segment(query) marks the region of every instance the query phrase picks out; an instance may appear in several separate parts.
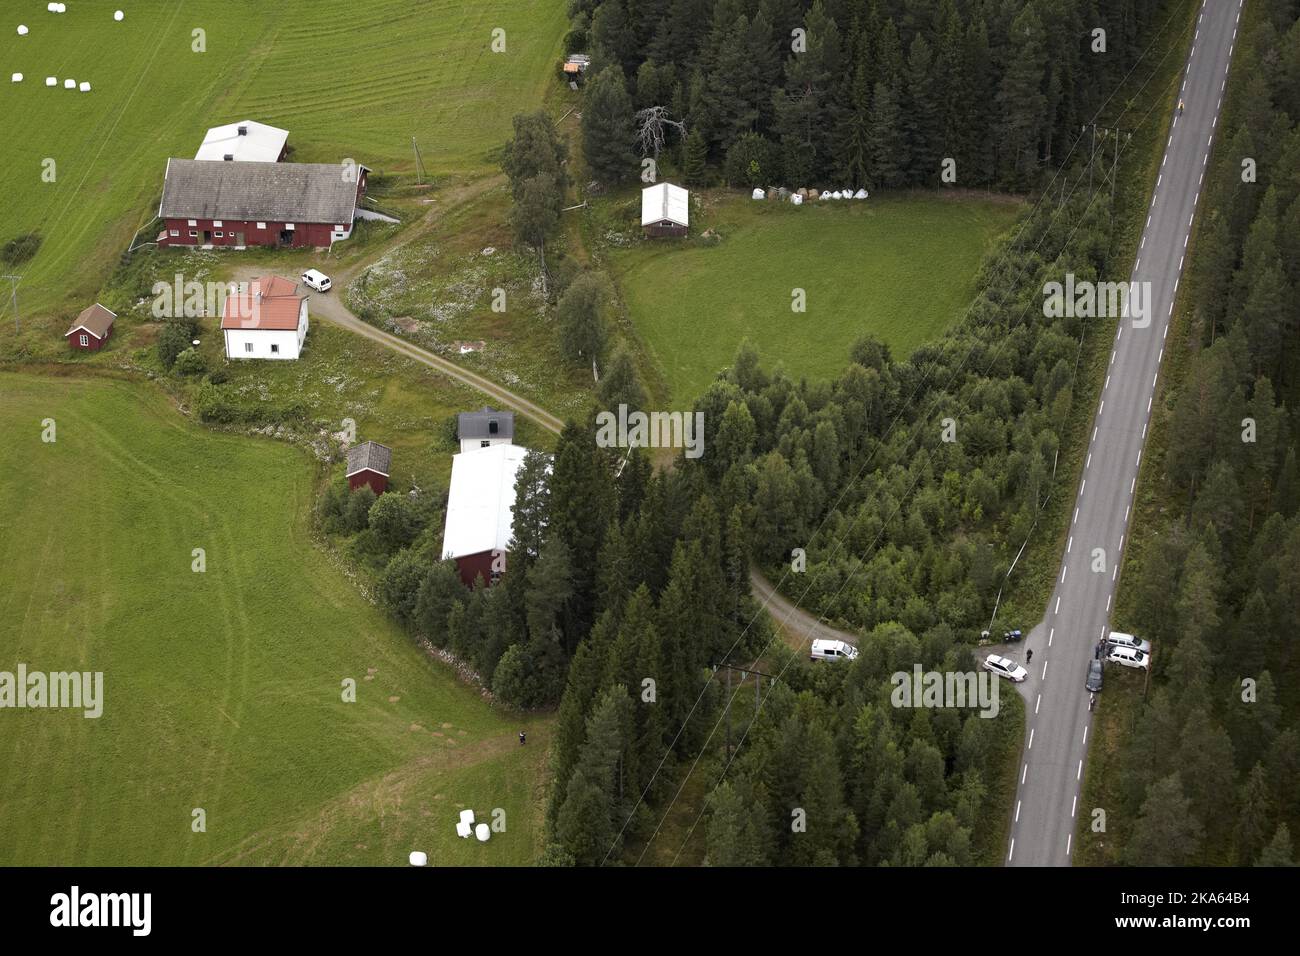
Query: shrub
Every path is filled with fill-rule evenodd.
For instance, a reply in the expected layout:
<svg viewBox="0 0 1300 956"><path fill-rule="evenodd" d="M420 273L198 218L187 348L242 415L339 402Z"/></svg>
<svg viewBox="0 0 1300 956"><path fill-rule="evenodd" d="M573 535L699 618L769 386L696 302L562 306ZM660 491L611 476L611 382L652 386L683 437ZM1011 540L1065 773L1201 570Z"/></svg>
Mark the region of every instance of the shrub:
<svg viewBox="0 0 1300 956"><path fill-rule="evenodd" d="M392 552L409 546L416 538L423 526L423 514L417 504L401 493L387 492L378 497L370 509L368 518L370 527L375 531L380 541L387 551Z"/></svg>
<svg viewBox="0 0 1300 956"><path fill-rule="evenodd" d="M421 585L431 568L428 562L410 550L403 550L393 557L380 577L378 590L381 601L403 624L408 626L412 624Z"/></svg>
<svg viewBox="0 0 1300 956"><path fill-rule="evenodd" d="M8 241L0 249L0 261L9 266L16 266L28 261L34 257L42 244L43 238L39 233L32 232L18 236Z"/></svg>
<svg viewBox="0 0 1300 956"><path fill-rule="evenodd" d="M202 374L206 369L206 363L202 355L195 348L191 347L183 350L176 356L172 369L176 373L182 375L191 375Z"/></svg>
<svg viewBox="0 0 1300 956"><path fill-rule="evenodd" d="M165 369L171 370L179 355L190 348L190 342L194 333L189 323L180 321L169 321L164 324L157 341L158 358Z"/></svg>

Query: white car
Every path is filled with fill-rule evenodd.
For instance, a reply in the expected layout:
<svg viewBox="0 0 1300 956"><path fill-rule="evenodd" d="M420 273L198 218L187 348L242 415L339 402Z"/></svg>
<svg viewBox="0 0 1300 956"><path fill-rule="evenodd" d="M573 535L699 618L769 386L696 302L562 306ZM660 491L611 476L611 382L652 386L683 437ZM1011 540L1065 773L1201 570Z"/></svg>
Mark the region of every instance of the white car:
<svg viewBox="0 0 1300 956"><path fill-rule="evenodd" d="M1011 659L995 655L989 655L984 662L983 667L992 673L1018 683L1026 680L1028 673L1026 669Z"/></svg>
<svg viewBox="0 0 1300 956"><path fill-rule="evenodd" d="M1138 638L1131 634L1121 632L1111 631L1107 639L1107 643L1110 648L1122 647L1140 650L1144 655L1149 655L1151 647L1149 642Z"/></svg>
<svg viewBox="0 0 1300 956"><path fill-rule="evenodd" d="M331 278L315 269L311 269L301 275L301 281L310 288L322 293L327 291L331 288L332 284Z"/></svg>
<svg viewBox="0 0 1300 956"><path fill-rule="evenodd" d="M1129 667L1145 669L1149 668L1150 657L1148 653L1136 648L1122 647L1112 647L1106 657L1106 661Z"/></svg>
<svg viewBox="0 0 1300 956"><path fill-rule="evenodd" d="M817 639L812 642L810 653L810 660L814 661L825 660L833 661L838 660L854 660L858 654L858 648L843 641L828 639Z"/></svg>

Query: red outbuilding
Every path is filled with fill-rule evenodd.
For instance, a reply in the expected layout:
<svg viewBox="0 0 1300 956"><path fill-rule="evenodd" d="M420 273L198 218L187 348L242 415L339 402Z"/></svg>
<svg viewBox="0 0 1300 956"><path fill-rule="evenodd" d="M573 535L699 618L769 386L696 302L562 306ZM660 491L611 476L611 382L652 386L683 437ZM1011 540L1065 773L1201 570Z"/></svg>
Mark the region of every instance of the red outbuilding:
<svg viewBox="0 0 1300 956"><path fill-rule="evenodd" d="M98 351L111 335L116 317L114 313L97 303L81 311L64 337L72 348L87 351Z"/></svg>
<svg viewBox="0 0 1300 956"><path fill-rule="evenodd" d="M383 494L387 487L390 474L392 453L390 448L374 441L367 441L349 448L347 458L347 477L350 490L354 491L367 484L376 495Z"/></svg>

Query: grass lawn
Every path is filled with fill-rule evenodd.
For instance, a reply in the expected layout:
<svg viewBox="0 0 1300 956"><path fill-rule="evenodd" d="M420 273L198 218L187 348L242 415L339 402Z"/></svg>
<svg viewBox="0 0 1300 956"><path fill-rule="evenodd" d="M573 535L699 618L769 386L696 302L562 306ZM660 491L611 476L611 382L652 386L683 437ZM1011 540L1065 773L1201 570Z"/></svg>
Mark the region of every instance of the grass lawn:
<svg viewBox="0 0 1300 956"><path fill-rule="evenodd" d="M752 201L732 193L706 194L702 211L693 207L692 236L712 227L722 238L716 245L700 239L639 241L609 253L629 315L678 404L691 402L731 360L742 340L750 339L766 362L782 361L794 377L832 378L846 367L850 345L861 335L871 331L901 356L937 336L964 313L976 289L976 271L994 240L1012 224L1022 208L1017 202L911 196L795 207L787 203ZM792 312L792 291L806 290L806 312Z"/></svg>
<svg viewBox="0 0 1300 956"><path fill-rule="evenodd" d="M537 792L550 722L502 715L415 647L379 610L369 605L308 534L315 473L305 452L282 443L213 432L189 424L154 390L109 379L4 374L0 378L0 438L15 454L0 480L0 520L8 547L0 550L0 669L103 671L105 711L97 721L68 710L5 710L0 755L0 864L54 865L258 863L403 864L410 849L426 849L434 863L527 864L538 852ZM502 807L508 828L485 846L454 837L456 811L471 806L481 818ZM207 833L190 831L194 808L206 810ZM41 442L42 420L56 421L57 442ZM343 679L356 680L357 702L341 701ZM191 571L193 548L206 550L206 572ZM530 728L530 746L519 748L515 733Z"/></svg>
<svg viewBox="0 0 1300 956"><path fill-rule="evenodd" d="M348 156L385 174L414 168L411 138L417 138L430 174L471 174L491 166L488 152L508 138L512 114L539 104L551 83L566 26L565 0L483 0L470 4L447 0L389 0L325 7L316 0L174 0L129 6L123 23L113 22L111 5L71 4L65 16L48 15L35 0L6 5L10 15L0 33L0 63L26 80L1 84L0 190L6 197L0 242L37 229L46 239L34 260L2 271L24 274L21 290L25 312L67 309L93 295L131 238L155 214L167 157L193 155L207 127L248 118L288 128L295 161L336 162ZM91 82L90 93L45 88L44 78L51 75ZM492 52L493 30L505 30L505 51ZM203 30L204 52L195 52L195 30ZM31 33L20 38L14 26L22 20ZM54 160L54 182L41 178Z"/></svg>

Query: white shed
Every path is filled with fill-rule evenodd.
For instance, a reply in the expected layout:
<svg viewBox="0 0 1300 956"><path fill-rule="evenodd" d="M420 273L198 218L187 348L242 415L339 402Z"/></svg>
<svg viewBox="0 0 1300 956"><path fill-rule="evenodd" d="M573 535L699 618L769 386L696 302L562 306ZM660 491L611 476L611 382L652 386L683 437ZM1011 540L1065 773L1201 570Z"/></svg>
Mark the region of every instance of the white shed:
<svg viewBox="0 0 1300 956"><path fill-rule="evenodd" d="M683 236L687 234L689 225L689 192L685 189L666 182L646 187L642 193L642 205L641 224L645 233L652 236L674 235Z"/></svg>

